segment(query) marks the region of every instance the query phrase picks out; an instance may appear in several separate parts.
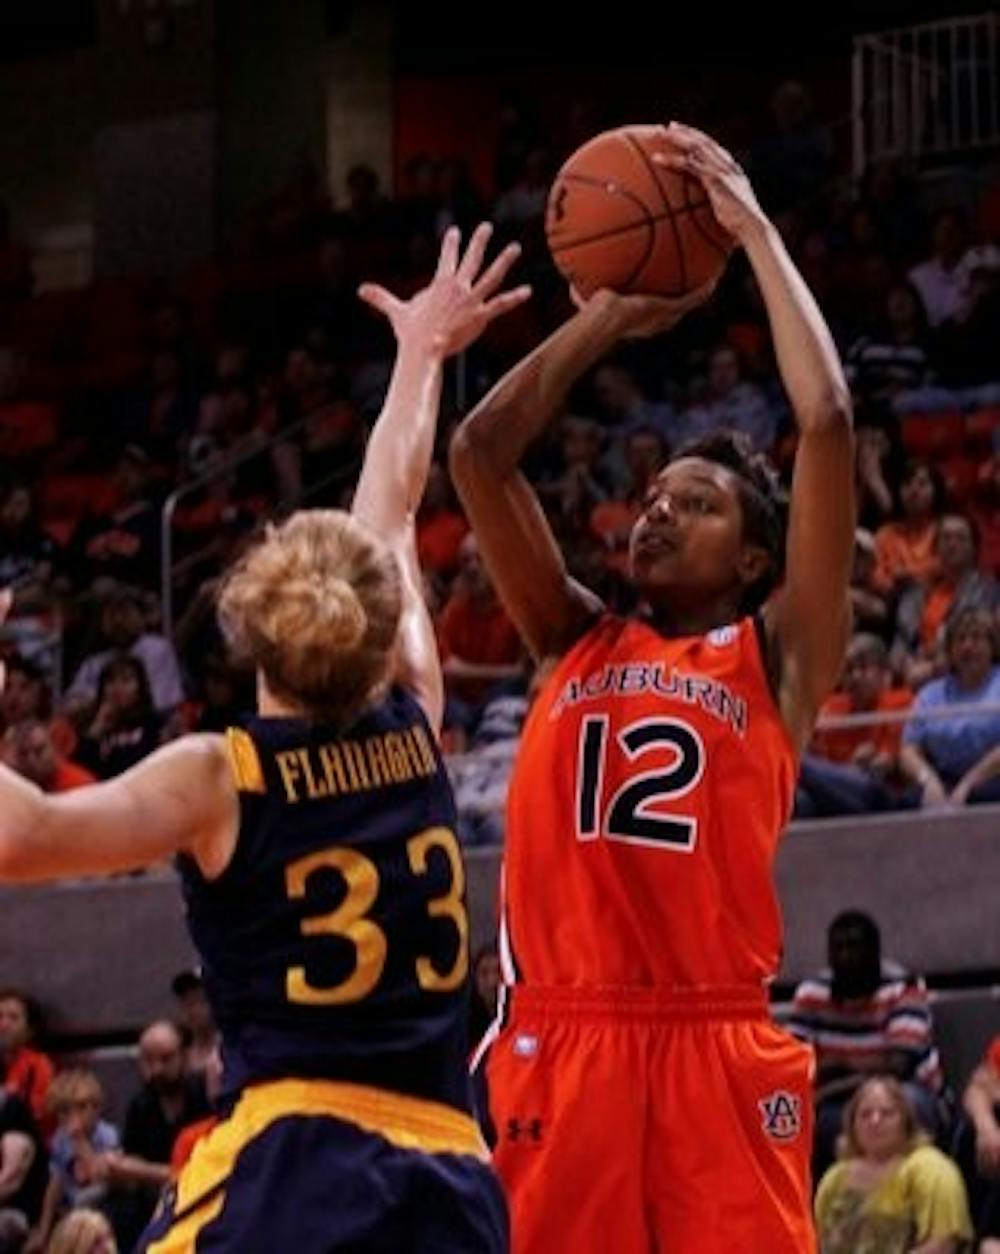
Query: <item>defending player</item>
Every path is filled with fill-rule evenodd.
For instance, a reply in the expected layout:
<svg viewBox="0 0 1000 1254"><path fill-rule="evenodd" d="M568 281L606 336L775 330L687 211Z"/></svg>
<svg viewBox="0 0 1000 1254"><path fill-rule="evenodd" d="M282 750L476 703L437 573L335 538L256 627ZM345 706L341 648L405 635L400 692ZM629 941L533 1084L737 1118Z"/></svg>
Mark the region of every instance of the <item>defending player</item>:
<svg viewBox="0 0 1000 1254"><path fill-rule="evenodd" d="M526 289L496 295L517 253L508 249L480 276L490 230L481 226L460 261L458 232L445 235L434 281L406 303L371 285L360 294L390 319L399 347L386 405L372 433L351 514L328 511L295 514L230 570L220 595L220 620L235 652L258 669L259 715L227 735L186 737L113 782L53 799L0 768L0 878L8 882L127 870L178 855L192 935L203 961L206 988L222 1033L228 1115L199 1145L141 1247L150 1254L203 1250L332 1254L337 1251L502 1251L506 1243L506 1210L469 1108L466 1071L467 923L453 801L436 743L442 703L441 673L415 558L414 521L432 455L444 358L473 341L493 318L526 299Z"/></svg>

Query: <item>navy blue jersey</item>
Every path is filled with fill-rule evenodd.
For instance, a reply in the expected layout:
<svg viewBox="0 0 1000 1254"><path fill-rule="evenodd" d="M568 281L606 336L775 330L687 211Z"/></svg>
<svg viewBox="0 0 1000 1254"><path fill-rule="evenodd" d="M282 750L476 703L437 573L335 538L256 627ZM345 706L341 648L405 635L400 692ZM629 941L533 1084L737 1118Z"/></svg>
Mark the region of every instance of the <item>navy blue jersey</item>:
<svg viewBox="0 0 1000 1254"><path fill-rule="evenodd" d="M191 932L202 959L206 989L222 1034L227 1096L256 1081L292 1077L325 1078L375 1086L469 1109L467 1076L468 926L464 895L464 867L456 838L454 799L437 747L422 710L411 696L396 688L345 732L290 718L254 718L226 733L242 814L234 857L222 876L207 882L189 857L179 860Z"/></svg>

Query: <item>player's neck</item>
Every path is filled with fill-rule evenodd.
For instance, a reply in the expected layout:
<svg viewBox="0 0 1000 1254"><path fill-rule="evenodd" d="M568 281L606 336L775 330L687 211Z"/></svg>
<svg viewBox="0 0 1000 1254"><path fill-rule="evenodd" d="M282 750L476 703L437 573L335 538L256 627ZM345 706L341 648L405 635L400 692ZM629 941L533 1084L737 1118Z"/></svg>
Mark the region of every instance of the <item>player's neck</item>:
<svg viewBox="0 0 1000 1254"><path fill-rule="evenodd" d="M738 620L742 615L729 598L698 606L683 607L675 605L665 606L646 606L640 614L643 619L665 637L680 637L704 635L715 629L726 626Z"/></svg>

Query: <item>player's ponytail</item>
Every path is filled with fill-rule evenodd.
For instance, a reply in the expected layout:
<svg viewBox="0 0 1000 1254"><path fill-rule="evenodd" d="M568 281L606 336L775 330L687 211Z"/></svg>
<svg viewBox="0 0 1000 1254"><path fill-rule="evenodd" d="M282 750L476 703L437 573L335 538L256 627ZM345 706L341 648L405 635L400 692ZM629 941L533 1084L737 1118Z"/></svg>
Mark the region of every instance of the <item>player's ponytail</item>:
<svg viewBox="0 0 1000 1254"><path fill-rule="evenodd" d="M345 512L329 511L300 512L269 532L226 576L218 600L219 623L235 660L261 670L273 694L302 709L302 714L341 725L352 720L385 678L401 610L400 574L394 556L382 541Z"/></svg>

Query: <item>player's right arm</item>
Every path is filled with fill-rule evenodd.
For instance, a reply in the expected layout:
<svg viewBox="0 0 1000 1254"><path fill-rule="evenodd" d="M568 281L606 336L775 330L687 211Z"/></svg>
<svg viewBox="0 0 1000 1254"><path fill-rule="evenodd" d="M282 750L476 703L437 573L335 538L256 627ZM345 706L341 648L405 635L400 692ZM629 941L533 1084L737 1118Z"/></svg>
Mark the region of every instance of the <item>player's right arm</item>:
<svg viewBox="0 0 1000 1254"><path fill-rule="evenodd" d="M996 1110L1000 1103L1000 1079L989 1062L984 1061L975 1070L963 1094L962 1104L975 1129L977 1158L981 1172L993 1176L1000 1175L1000 1123L997 1119Z"/></svg>
<svg viewBox="0 0 1000 1254"><path fill-rule="evenodd" d="M512 368L462 422L450 445L450 473L477 539L489 575L506 610L536 660L564 653L603 608L601 599L571 578L539 500L520 468L525 452L553 421L572 385L624 337L653 335L668 329L708 296L708 288L676 301L647 297L623 297L599 291L542 344Z"/></svg>

